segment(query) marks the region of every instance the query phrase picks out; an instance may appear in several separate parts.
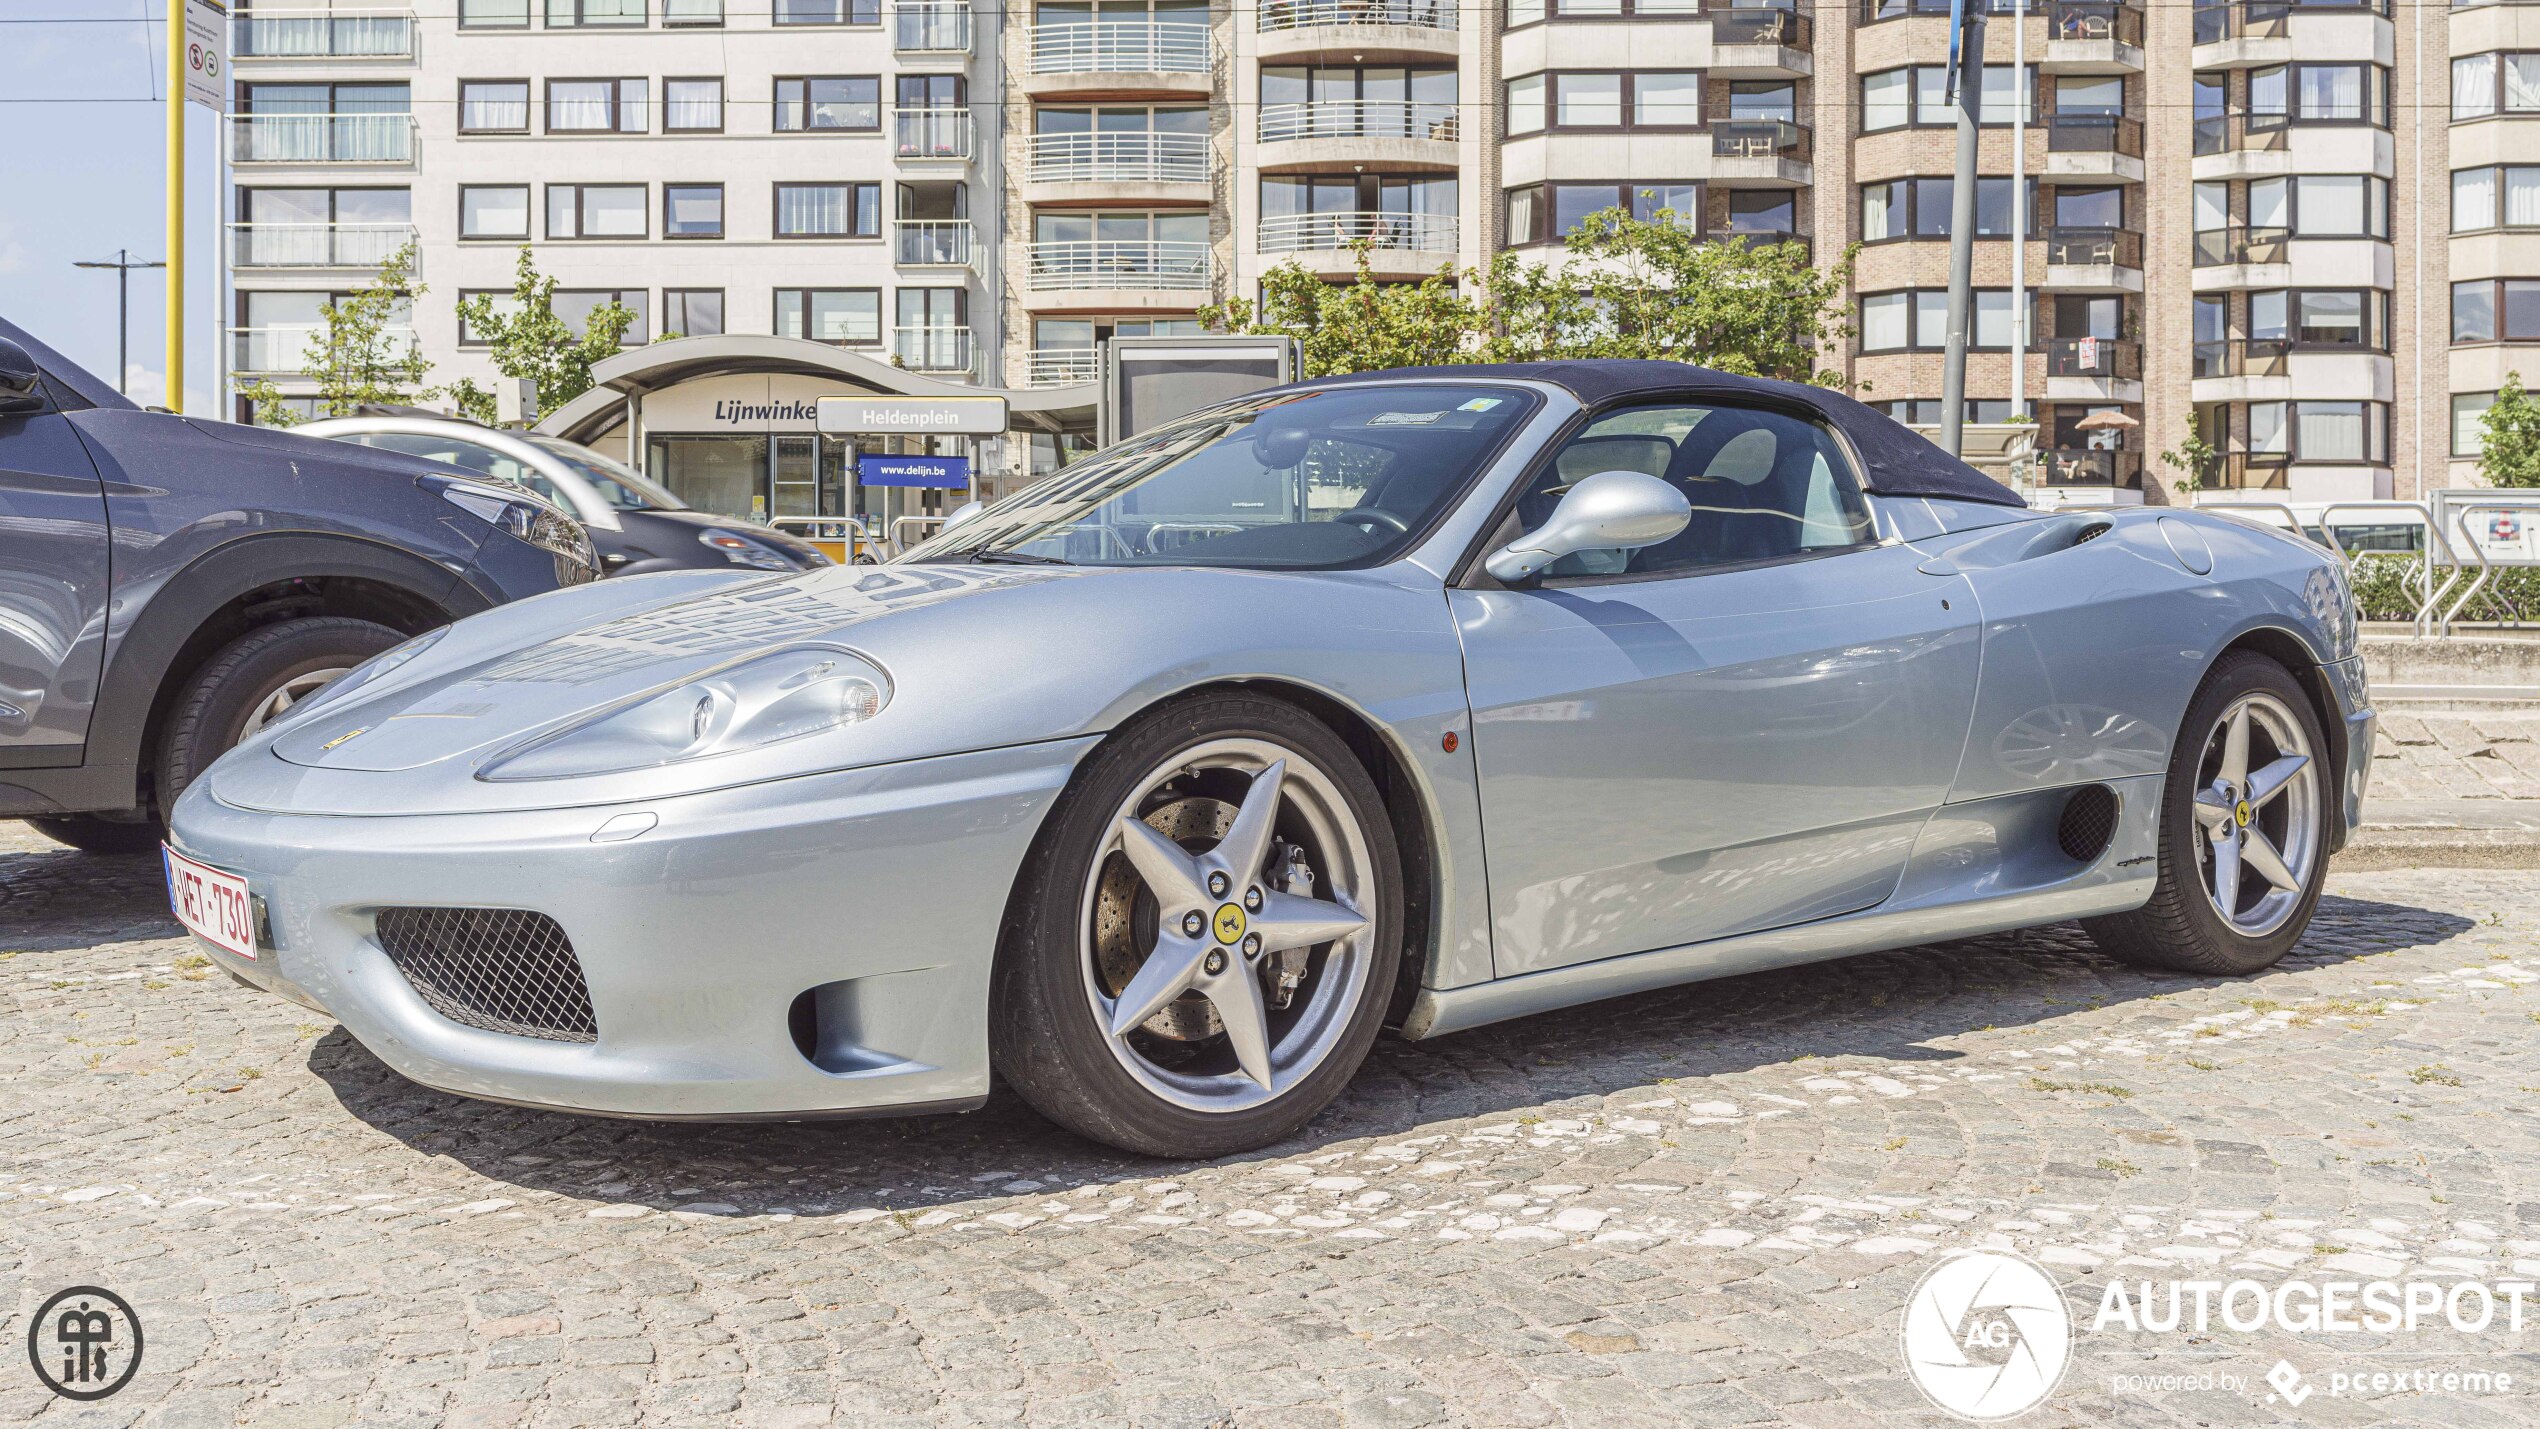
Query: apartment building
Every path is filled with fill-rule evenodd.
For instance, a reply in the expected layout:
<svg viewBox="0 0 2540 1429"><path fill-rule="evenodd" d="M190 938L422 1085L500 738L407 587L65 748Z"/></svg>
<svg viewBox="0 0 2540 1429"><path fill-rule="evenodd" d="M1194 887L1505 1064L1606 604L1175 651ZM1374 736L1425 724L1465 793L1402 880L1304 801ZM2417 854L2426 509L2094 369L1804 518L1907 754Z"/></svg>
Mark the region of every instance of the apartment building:
<svg viewBox="0 0 2540 1429"><path fill-rule="evenodd" d="M1619 204L1724 238L1801 241L1825 264L1856 243L1855 337L1827 359L1900 421L1939 420L1954 152L1946 0L1466 0L1043 0L1004 11L956 0L444 0L439 13L263 3L242 21L237 53L234 368L286 372L317 302L411 237L430 293L412 319L439 376L491 374L449 307L456 294L504 288L523 240L577 304L615 296L643 315L636 337L721 332L808 338L900 373L1025 390L1086 384L1108 337L1194 331L1202 303L1254 295L1279 263L1345 278L1363 243L1379 277L1408 281L1509 248L1551 255L1586 213ZM2196 429L2220 454L2200 475L2207 495L2313 501L2405 497L2470 479L2484 404L2540 336L2540 164L2516 164L2524 124L2540 127L2540 11L2509 3L2031 0L2018 37L2009 0L1988 0L1969 416L2035 420L2048 486L2063 499L2180 501L2186 472L2158 460ZM831 509L836 454L805 433L718 434L653 427L629 454L728 505L752 488L776 512ZM761 377L759 391L811 391L837 374L812 371Z"/></svg>

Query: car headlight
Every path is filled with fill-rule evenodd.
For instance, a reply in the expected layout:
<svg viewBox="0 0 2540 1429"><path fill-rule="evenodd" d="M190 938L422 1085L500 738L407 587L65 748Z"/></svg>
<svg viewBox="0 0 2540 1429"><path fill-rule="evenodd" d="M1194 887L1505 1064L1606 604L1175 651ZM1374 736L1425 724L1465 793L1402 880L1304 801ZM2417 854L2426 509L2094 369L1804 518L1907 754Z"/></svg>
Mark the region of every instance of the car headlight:
<svg viewBox="0 0 2540 1429"><path fill-rule="evenodd" d="M263 726L267 731L301 720L311 712L377 682L423 654L447 635L451 627L441 626L389 649L321 687L314 693L298 701Z"/></svg>
<svg viewBox="0 0 2540 1429"><path fill-rule="evenodd" d="M889 679L878 666L841 648L799 647L744 659L667 688L642 695L498 753L476 775L487 781L518 781L616 773L755 749L862 722L876 715L889 700Z"/></svg>
<svg viewBox="0 0 2540 1429"><path fill-rule="evenodd" d="M770 545L728 530L709 529L698 533L700 543L720 553L732 564L765 570L795 570L800 563L784 552Z"/></svg>
<svg viewBox="0 0 2540 1429"><path fill-rule="evenodd" d="M557 558L559 585L583 584L598 575L599 557L587 531L579 521L525 487L491 478L427 476L418 480L460 509Z"/></svg>

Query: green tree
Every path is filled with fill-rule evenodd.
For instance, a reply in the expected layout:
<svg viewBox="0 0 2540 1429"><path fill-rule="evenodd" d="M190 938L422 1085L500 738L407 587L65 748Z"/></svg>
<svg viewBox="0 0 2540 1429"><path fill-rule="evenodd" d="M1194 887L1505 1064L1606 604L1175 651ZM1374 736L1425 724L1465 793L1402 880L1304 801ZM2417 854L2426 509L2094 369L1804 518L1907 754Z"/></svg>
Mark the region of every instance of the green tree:
<svg viewBox="0 0 2540 1429"><path fill-rule="evenodd" d="M1264 273L1259 304L1238 297L1199 309L1198 318L1211 327L1234 332L1290 335L1298 339L1303 375L1316 377L1410 366L1449 364L1473 360L1465 349L1478 317L1472 304L1461 293L1451 264L1415 283L1382 283L1373 276L1368 243L1355 243L1356 275L1350 283L1330 283L1291 259Z"/></svg>
<svg viewBox="0 0 2540 1429"><path fill-rule="evenodd" d="M2526 391L2517 372L2509 372L2493 402L2482 417L2483 437L2479 468L2492 486L2522 488L2540 487L2540 405Z"/></svg>
<svg viewBox="0 0 2540 1429"><path fill-rule="evenodd" d="M2179 446L2162 451L2159 456L2161 462L2180 472L2181 476L2172 482L2173 490L2184 496L2212 479L2216 473L2219 459L2218 449L2203 436L2201 419L2192 409L2188 415L2185 434Z"/></svg>
<svg viewBox="0 0 2540 1429"><path fill-rule="evenodd" d="M542 418L591 388L591 365L619 351L636 316L633 310L613 301L595 307L579 332L554 312L555 279L539 273L530 247L524 244L518 254L515 285L506 311L495 294L483 294L460 301L456 310L464 327L487 344L494 367L508 377L533 381ZM464 381L458 389L463 411L482 420L492 420L492 395Z"/></svg>
<svg viewBox="0 0 2540 1429"><path fill-rule="evenodd" d="M428 290L412 278L415 247L411 242L385 258L372 282L320 308L320 325L309 334L299 371L315 383L318 416L346 416L365 404L417 406L457 391L427 384L431 365L420 351L410 325L413 302ZM267 426L291 426L303 419L271 381L259 381L240 390L254 405L256 421Z"/></svg>

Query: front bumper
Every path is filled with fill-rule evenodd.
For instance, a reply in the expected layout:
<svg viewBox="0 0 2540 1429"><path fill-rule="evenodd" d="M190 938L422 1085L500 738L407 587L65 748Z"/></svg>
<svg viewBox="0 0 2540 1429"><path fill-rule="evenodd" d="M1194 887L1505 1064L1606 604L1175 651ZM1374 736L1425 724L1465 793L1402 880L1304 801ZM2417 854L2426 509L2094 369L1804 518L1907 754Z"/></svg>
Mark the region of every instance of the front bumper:
<svg viewBox="0 0 2540 1429"><path fill-rule="evenodd" d="M202 943L204 953L245 981L323 1008L391 1068L424 1085L492 1100L646 1118L749 1118L974 1105L988 1091L987 1007L991 965L1008 895L1033 837L1091 738L892 764L674 798L579 808L483 814L354 817L250 812L218 802L218 768L178 802L170 839L186 856L244 876L263 907L270 943L252 963ZM570 939L587 983L598 1040L579 1044L479 1030L435 1013L379 944L375 922L383 907L524 909L552 916ZM817 988L819 1064L798 1043L796 1001ZM658 821L633 838L601 843L593 835L629 814Z"/></svg>

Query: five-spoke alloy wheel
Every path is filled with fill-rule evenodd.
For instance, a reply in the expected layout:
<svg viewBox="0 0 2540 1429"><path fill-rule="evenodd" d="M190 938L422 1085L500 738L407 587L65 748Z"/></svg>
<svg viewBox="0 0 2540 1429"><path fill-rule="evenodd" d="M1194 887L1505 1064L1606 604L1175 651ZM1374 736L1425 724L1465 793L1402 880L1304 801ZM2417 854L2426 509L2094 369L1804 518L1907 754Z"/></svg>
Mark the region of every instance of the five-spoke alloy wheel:
<svg viewBox="0 0 2540 1429"><path fill-rule="evenodd" d="M1043 830L1001 953L993 1024L999 1069L1044 1114L1098 1140L1150 1154L1205 1157L1258 1146L1290 1134L1337 1094L1366 1053L1392 992L1402 933L1399 859L1381 796L1359 758L1330 728L1285 702L1227 693L1165 706L1127 725L1089 759Z"/></svg>

